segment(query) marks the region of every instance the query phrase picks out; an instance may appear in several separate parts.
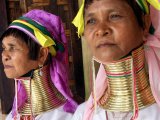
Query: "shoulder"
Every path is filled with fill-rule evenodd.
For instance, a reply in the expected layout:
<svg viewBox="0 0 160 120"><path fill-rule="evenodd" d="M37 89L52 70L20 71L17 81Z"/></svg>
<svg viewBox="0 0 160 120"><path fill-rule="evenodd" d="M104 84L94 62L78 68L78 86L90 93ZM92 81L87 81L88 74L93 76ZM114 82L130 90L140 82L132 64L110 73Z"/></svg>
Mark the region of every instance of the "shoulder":
<svg viewBox="0 0 160 120"><path fill-rule="evenodd" d="M141 110L140 109L139 118L138 120L140 119L141 120L160 120L160 113L159 115L160 111L160 105L159 107L157 103L154 104L149 106Z"/></svg>
<svg viewBox="0 0 160 120"><path fill-rule="evenodd" d="M36 117L36 120L71 120L72 116L73 116L72 113L65 112L63 109L63 106L60 107L56 109L51 110L41 114Z"/></svg>
<svg viewBox="0 0 160 120"><path fill-rule="evenodd" d="M73 116L72 120L83 120L83 117L84 113L87 103L87 102L80 104L77 109ZM101 109L103 108L97 107L97 111L95 115L94 113L93 119L96 120L106 120L105 117L105 110Z"/></svg>
<svg viewBox="0 0 160 120"><path fill-rule="evenodd" d="M74 114L72 120L82 120L85 108L86 104L86 102L85 102L81 104L80 104Z"/></svg>
<svg viewBox="0 0 160 120"><path fill-rule="evenodd" d="M84 113L84 112L87 102L83 102L85 103L80 104L77 109L76 112Z"/></svg>
<svg viewBox="0 0 160 120"><path fill-rule="evenodd" d="M73 114L66 112L63 110L63 106L58 107L60 108L54 109L53 109L49 111L42 113L35 118L35 120L71 120L71 119L73 115ZM6 120L13 120L12 117L12 116L11 112L7 115Z"/></svg>
<svg viewBox="0 0 160 120"><path fill-rule="evenodd" d="M6 120L12 120L12 116L11 112L7 115Z"/></svg>

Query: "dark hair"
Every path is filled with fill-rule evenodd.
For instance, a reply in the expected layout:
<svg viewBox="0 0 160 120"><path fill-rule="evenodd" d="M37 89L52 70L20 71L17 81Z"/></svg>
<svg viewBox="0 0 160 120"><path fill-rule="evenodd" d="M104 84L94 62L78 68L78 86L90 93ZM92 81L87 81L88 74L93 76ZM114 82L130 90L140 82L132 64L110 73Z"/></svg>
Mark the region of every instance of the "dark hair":
<svg viewBox="0 0 160 120"><path fill-rule="evenodd" d="M144 29L145 28L145 24L143 19L144 13L139 6L135 0L125 0L130 6L133 10L139 25L141 27ZM92 3L93 3L94 0L85 0L85 8L86 10L88 6Z"/></svg>
<svg viewBox="0 0 160 120"><path fill-rule="evenodd" d="M4 32L0 38L1 42L2 41L4 37L11 36L12 36L19 39L26 44L29 49L29 58L32 60L37 60L38 58L38 57L40 50L41 46L37 43L28 35L22 31L15 28L10 28L8 29ZM51 63L52 59L52 56L49 52L47 59L44 64L47 64Z"/></svg>
<svg viewBox="0 0 160 120"><path fill-rule="evenodd" d="M19 39L23 42L26 43L27 47L28 45L29 51L29 58L33 60L37 60L38 58L38 54L40 50L40 47L42 47L35 42L34 41L32 38L25 33L20 30L19 30L15 28L10 28L6 30L3 34L0 39L2 42L3 38L4 38L8 36L12 36Z"/></svg>

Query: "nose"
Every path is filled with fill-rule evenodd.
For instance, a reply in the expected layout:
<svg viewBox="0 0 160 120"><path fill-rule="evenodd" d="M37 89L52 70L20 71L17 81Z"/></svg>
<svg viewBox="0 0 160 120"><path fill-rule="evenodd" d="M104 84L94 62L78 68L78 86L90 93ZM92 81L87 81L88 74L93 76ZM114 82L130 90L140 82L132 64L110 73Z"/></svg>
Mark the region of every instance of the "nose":
<svg viewBox="0 0 160 120"><path fill-rule="evenodd" d="M102 22L97 25L96 36L103 36L110 35L112 31L112 30L106 22Z"/></svg>
<svg viewBox="0 0 160 120"><path fill-rule="evenodd" d="M11 60L11 58L7 50L3 50L1 54L2 54L2 61L8 61L10 58Z"/></svg>

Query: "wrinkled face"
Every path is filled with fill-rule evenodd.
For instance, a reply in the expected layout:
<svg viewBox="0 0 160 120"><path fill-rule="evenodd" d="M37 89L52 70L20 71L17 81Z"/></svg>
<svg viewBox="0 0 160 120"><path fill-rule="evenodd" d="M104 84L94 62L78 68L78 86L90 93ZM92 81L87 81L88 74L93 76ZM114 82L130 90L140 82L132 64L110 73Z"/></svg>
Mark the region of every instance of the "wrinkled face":
<svg viewBox="0 0 160 120"><path fill-rule="evenodd" d="M84 36L88 43L93 55L99 60L103 62L109 62L113 61L118 60L128 54L130 51L139 46L143 43L143 29L139 26L133 11L131 7L124 1L126 0L98 0L100 1L95 1L90 5L88 7L85 12L85 25Z"/></svg>
<svg viewBox="0 0 160 120"><path fill-rule="evenodd" d="M7 36L9 37L5 37L2 42L3 51L2 52L2 60L4 67L4 71L7 77L10 78L16 78L20 77L28 72L33 69L37 68L38 66L38 62L37 60L33 60L35 61L29 59L29 50L26 44L17 38L16 38L12 36Z"/></svg>

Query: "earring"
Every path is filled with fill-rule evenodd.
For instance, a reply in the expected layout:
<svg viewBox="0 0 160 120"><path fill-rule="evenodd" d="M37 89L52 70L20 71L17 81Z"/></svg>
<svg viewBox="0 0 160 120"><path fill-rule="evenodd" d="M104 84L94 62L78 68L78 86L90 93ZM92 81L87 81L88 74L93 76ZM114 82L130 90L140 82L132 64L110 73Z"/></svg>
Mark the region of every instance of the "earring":
<svg viewBox="0 0 160 120"><path fill-rule="evenodd" d="M42 76L43 75L42 68L43 70L43 65L39 65L39 75Z"/></svg>

